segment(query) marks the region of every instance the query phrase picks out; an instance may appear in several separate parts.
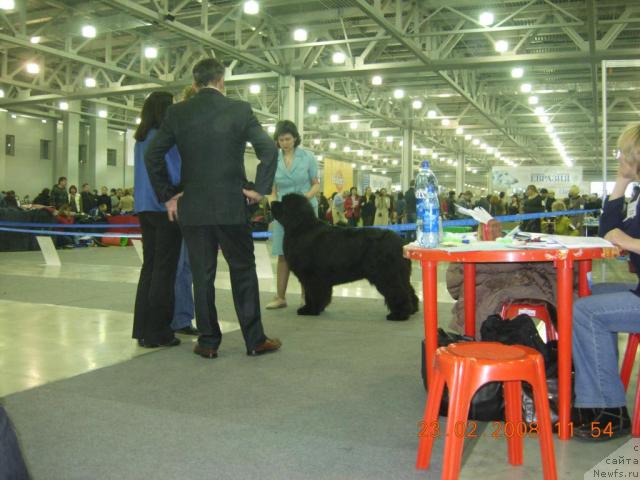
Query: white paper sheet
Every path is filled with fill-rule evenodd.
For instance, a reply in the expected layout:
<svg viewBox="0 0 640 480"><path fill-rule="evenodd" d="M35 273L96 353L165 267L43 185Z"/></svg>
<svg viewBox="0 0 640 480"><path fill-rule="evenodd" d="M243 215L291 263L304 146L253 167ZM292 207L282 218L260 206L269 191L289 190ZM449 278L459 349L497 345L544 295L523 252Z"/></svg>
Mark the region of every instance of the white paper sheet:
<svg viewBox="0 0 640 480"><path fill-rule="evenodd" d="M61 266L61 261L50 236L36 236L37 241L39 245L45 261L46 265L57 266Z"/></svg>

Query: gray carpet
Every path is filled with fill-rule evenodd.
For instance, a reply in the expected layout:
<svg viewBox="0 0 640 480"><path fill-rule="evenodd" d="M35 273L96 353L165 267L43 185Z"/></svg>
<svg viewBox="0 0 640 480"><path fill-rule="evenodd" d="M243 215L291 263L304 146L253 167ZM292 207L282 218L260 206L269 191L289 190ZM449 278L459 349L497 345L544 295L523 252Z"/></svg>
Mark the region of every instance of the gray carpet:
<svg viewBox="0 0 640 480"><path fill-rule="evenodd" d="M420 316L406 323L383 321L383 301L337 299L333 307L320 318L295 317L293 309L265 313L268 334L280 336L285 344L281 353L256 358L246 357L240 332L225 335L219 359L208 361L192 354L189 342L120 364L8 397L4 403L15 424L32 474L41 479L135 478L242 479L324 478L328 479L426 478L414 469L417 425L425 403L418 369Z"/></svg>

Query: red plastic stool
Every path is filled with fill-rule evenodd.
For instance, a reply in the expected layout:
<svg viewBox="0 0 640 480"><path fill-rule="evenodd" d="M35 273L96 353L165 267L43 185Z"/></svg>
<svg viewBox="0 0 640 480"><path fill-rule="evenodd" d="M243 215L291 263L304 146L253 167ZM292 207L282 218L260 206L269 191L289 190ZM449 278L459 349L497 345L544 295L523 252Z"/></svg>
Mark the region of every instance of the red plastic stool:
<svg viewBox="0 0 640 480"><path fill-rule="evenodd" d="M628 341L621 369L621 379L624 386L625 391L627 390L633 367L635 359L638 346L640 342L640 334L636 333L630 333L628 337Z"/></svg>
<svg viewBox="0 0 640 480"><path fill-rule="evenodd" d="M553 480L557 478L544 363L542 356L534 349L522 346L509 346L495 342L464 342L442 347L435 352L434 373L423 418L426 434L420 433L416 465L417 469L428 469L433 445L438 429L438 414L445 382L449 390L448 420L446 427L442 479L449 480L457 479L460 471L464 437L468 431L466 423L471 400L477 389L489 381L504 381L505 413L505 435L507 439L509 464L521 466L523 459L523 435L514 434L508 437L506 433L506 427L509 423L514 429L522 423L521 398L521 381L526 381L533 387L535 407L538 420L538 432L545 480ZM429 428L435 425L437 429Z"/></svg>
<svg viewBox="0 0 640 480"><path fill-rule="evenodd" d="M632 422L632 437L640 437L640 373L639 373L637 382L638 384L636 388L635 404L633 413Z"/></svg>
<svg viewBox="0 0 640 480"><path fill-rule="evenodd" d="M631 374L632 372L638 346L640 342L640 333L630 333L621 369L621 379L624 386L625 392L627 391ZM636 437L640 437L640 370L639 372L636 389L635 406L634 406L632 422L632 436Z"/></svg>
<svg viewBox="0 0 640 480"><path fill-rule="evenodd" d="M545 303L504 303L501 312L501 317L505 319L510 319L522 314L526 314L533 318L537 318L544 322L545 326L547 341L552 340L557 340L558 338L557 332L551 320L551 317Z"/></svg>

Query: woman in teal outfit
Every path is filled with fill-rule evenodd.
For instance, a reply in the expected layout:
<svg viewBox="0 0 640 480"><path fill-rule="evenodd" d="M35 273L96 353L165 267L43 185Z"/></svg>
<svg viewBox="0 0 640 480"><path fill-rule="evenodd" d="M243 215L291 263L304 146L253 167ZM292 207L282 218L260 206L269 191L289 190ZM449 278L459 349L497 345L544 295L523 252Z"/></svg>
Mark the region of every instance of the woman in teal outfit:
<svg viewBox="0 0 640 480"><path fill-rule="evenodd" d="M317 213L318 205L316 195L319 190L318 169L316 160L312 152L299 147L301 139L295 124L287 119L277 123L274 137L279 147L279 157L272 195L274 199L281 200L283 196L289 193L305 194ZM282 308L287 306L285 297L290 271L284 257L283 246L284 229L280 223L274 220L272 224L272 254L278 256L277 271L277 294L273 301L267 304L265 308L270 309Z"/></svg>

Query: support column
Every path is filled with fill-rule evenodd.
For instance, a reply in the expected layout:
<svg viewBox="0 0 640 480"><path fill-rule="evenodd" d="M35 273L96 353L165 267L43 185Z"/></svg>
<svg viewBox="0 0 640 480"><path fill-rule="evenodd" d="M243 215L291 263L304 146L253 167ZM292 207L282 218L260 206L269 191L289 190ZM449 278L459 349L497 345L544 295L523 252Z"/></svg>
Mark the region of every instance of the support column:
<svg viewBox="0 0 640 480"><path fill-rule="evenodd" d="M64 111L62 115L62 154L61 158L56 156L53 174L52 184L56 184L59 177L64 176L68 178L68 185L79 184L79 147L80 121L81 101L69 101L69 111Z"/></svg>
<svg viewBox="0 0 640 480"><path fill-rule="evenodd" d="M0 108L0 132L4 132L3 133L0 139L2 143L0 150L0 190L4 191L10 188L7 177L6 172L6 157L5 150L6 140L5 136L7 133L7 111Z"/></svg>
<svg viewBox="0 0 640 480"><path fill-rule="evenodd" d="M132 129L126 129L124 137L124 150L123 173L123 181L122 185L124 189L127 185L132 186L134 185L134 171L132 168L134 165L134 152L135 140L134 135L135 131ZM128 175L126 174L132 172Z"/></svg>
<svg viewBox="0 0 640 480"><path fill-rule="evenodd" d="M295 80L295 118L294 122L296 125L301 136L304 138L304 80Z"/></svg>
<svg viewBox="0 0 640 480"><path fill-rule="evenodd" d="M279 79L279 119L282 120L287 119L296 122L296 86L295 77L291 76L280 76Z"/></svg>
<svg viewBox="0 0 640 480"><path fill-rule="evenodd" d="M87 175L85 180L89 185L91 189L97 188L103 182L106 175L107 159L107 119L97 117L98 106L94 104L93 112L96 116L90 118L90 128L88 152L87 165Z"/></svg>
<svg viewBox="0 0 640 480"><path fill-rule="evenodd" d="M465 164L464 145L461 140L459 149L457 153L456 181L456 191L457 195L465 191Z"/></svg>
<svg viewBox="0 0 640 480"><path fill-rule="evenodd" d="M412 128L403 128L402 133L403 143L401 151L401 171L400 176L401 184L401 188L403 192L408 189L411 181L414 177L413 152L414 132Z"/></svg>

